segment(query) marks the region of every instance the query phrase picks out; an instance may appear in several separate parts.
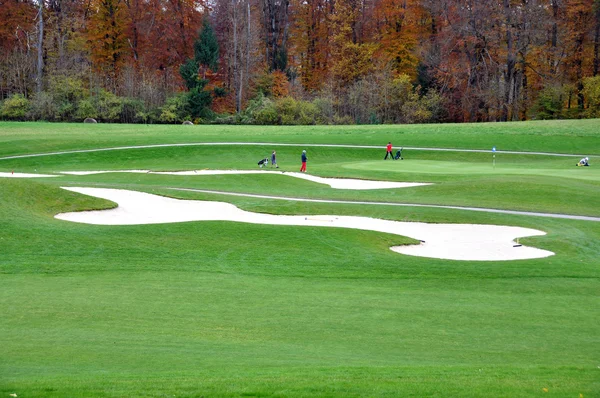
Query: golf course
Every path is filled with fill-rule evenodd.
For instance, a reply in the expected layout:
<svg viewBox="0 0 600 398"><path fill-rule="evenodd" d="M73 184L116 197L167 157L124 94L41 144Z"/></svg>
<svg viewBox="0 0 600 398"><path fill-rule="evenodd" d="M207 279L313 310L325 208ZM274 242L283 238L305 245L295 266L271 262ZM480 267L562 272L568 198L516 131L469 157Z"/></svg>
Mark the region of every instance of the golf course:
<svg viewBox="0 0 600 398"><path fill-rule="evenodd" d="M600 397L600 119L578 120L464 124L321 126L141 125L0 122L0 397ZM500 242L503 248L486 258L488 234L503 227L529 231ZM384 160L388 141L402 151L403 160ZM361 182L410 183L405 186L357 188ZM278 168L256 164L276 151ZM452 240L472 245L449 257ZM298 173L303 149L308 157L306 175ZM432 250L410 254L402 249L420 247ZM581 158L587 156L591 167L575 167ZM424 227L411 234L399 229L416 225ZM210 204L200 216L193 212ZM520 255L529 249L540 255ZM481 248L474 260L468 255ZM451 232L430 232L439 227Z"/></svg>

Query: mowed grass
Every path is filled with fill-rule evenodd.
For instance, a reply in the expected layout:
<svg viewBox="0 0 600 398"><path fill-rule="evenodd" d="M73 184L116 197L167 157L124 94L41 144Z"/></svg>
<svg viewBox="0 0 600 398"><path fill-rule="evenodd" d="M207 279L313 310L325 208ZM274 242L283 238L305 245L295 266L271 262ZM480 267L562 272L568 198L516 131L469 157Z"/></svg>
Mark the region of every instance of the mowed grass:
<svg viewBox="0 0 600 398"><path fill-rule="evenodd" d="M550 156L497 154L495 167L491 153L462 153L407 150L402 161L383 161L384 150L368 149L313 147L308 149L308 173L322 176L432 183L433 185L409 189L396 189L381 191L361 191L333 190L325 185L279 175L215 176L174 176L114 173L89 176L64 176L48 182L54 184L104 183L113 186L130 187L136 183L138 189L149 189L157 187L179 187L298 197L378 201L479 207L596 216L600 216L600 168L593 167L576 167L577 157L554 157ZM0 171L55 173L64 171L105 170L142 170L165 171L214 169L258 169L257 160L269 155L275 148L278 155L279 171L298 171L300 149L296 147L242 146L222 146L217 145L135 149L0 160Z"/></svg>
<svg viewBox="0 0 600 398"><path fill-rule="evenodd" d="M30 180L0 179L0 396L94 397L167 396L352 396L589 397L600 396L600 305L600 223L433 209L296 202L168 190L169 186L304 197L402 202L420 200L438 203L515 208L521 202L529 210L597 215L598 177L594 168L575 168L570 159L503 155L492 169L488 154L407 153L403 162L382 162L380 150L309 148L309 171L320 175L436 183L429 187L361 192L337 190L284 176L171 176L117 174ZM392 245L413 243L410 239L378 233L338 229L207 222L136 226L97 226L65 222L52 218L58 212L113 207L113 203L61 190L60 185L119 187L190 199L228 201L246 210L280 214L343 214L412 221L479 223L523 226L547 231L545 236L524 239L520 242L556 252L546 259L500 262L462 262L404 256L388 250ZM47 172L71 170L147 168L157 170L216 168L254 168L256 156L271 148L183 147L67 155L0 161L0 169ZM298 148L277 148L283 171L297 169ZM72 147L83 144L66 132L64 144L58 145L60 134L55 131L51 146ZM298 128L292 130L298 141L308 142L315 136ZM132 126L114 126L131 132ZM502 124L512 133L513 124Z"/></svg>
<svg viewBox="0 0 600 398"><path fill-rule="evenodd" d="M491 150L495 146L498 150L537 151L595 155L600 155L600 139L597 134L600 126L600 118L585 120L537 121L505 123L398 125L320 126L243 126L209 125L200 126L158 125L86 124L0 122L0 156L68 150L98 148L131 145L206 142L270 142L300 144L334 144L377 145L384 148L389 140L396 146L435 147Z"/></svg>

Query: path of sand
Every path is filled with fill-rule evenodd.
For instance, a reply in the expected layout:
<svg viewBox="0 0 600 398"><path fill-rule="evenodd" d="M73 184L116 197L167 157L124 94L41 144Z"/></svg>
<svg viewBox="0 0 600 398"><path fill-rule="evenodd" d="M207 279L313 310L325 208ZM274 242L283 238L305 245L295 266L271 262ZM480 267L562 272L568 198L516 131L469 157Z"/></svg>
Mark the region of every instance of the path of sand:
<svg viewBox="0 0 600 398"><path fill-rule="evenodd" d="M454 224L436 224L401 222L363 217L323 215L315 216L284 216L255 213L244 211L229 203L209 201L179 200L135 191L113 189L95 188L64 187L64 189L116 202L118 207L110 210L63 213L56 216L58 219L89 224L108 225L131 225L213 220L261 224L311 226L349 228L382 232L410 237L424 242L418 245L398 246L390 248L395 252L416 256L455 260L491 261L541 258L553 255L550 251L525 246L515 247L514 239L522 237L546 235L541 231L528 228L488 225Z"/></svg>
<svg viewBox="0 0 600 398"><path fill-rule="evenodd" d="M60 175L37 174L25 173L16 173L0 172L0 178L4 177L5 178L28 178L47 177L60 177Z"/></svg>
<svg viewBox="0 0 600 398"><path fill-rule="evenodd" d="M62 174L77 175L86 175L106 173L140 173L153 174L184 175L215 175L238 174L275 174L288 176L307 180L328 185L335 189L368 190L377 189L402 188L429 185L428 183L414 183L400 182L380 181L356 179L336 178L330 178L320 177L304 173L294 172L285 172L273 170L199 170L172 172L155 172L147 170L117 170L115 171L83 171L61 172Z"/></svg>

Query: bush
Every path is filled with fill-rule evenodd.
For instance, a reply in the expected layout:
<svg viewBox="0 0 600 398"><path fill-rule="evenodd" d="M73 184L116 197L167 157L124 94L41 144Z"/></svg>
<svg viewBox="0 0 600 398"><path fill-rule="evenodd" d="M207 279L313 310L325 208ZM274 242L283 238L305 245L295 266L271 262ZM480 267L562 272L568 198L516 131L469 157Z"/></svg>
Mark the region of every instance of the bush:
<svg viewBox="0 0 600 398"><path fill-rule="evenodd" d="M286 97L276 101L276 109L282 124L285 125L312 125L316 123L318 111L317 107L313 103L295 99L291 97Z"/></svg>
<svg viewBox="0 0 600 398"><path fill-rule="evenodd" d="M30 110L30 102L24 95L20 94L15 94L2 102L2 106L0 110L0 117L7 120L12 120L21 121L26 120L28 114Z"/></svg>
<svg viewBox="0 0 600 398"><path fill-rule="evenodd" d="M551 85L553 86L548 86L541 90L537 99L534 104L532 111L534 118L539 120L556 119L560 118L562 116L564 105L564 100L567 94L565 87L558 85Z"/></svg>
<svg viewBox="0 0 600 398"><path fill-rule="evenodd" d="M227 124L229 125L236 124L236 117L232 115L228 115L226 116L220 116L215 118L213 122L213 123L218 124Z"/></svg>
<svg viewBox="0 0 600 398"><path fill-rule="evenodd" d="M33 98L30 104L29 117L34 120L40 120L51 121L56 120L59 113L59 110L55 100L52 95L46 92L40 92Z"/></svg>
<svg viewBox="0 0 600 398"><path fill-rule="evenodd" d="M174 96L168 98L164 106L160 109L160 113L157 119L158 122L163 123L181 123L185 120L190 120L192 118L188 110L188 104L187 93L179 93Z"/></svg>
<svg viewBox="0 0 600 398"><path fill-rule="evenodd" d="M265 125L275 125L280 124L280 120L276 110L274 106L270 106L261 109L254 114L254 124Z"/></svg>
<svg viewBox="0 0 600 398"><path fill-rule="evenodd" d="M89 118L98 119L98 111L95 106L93 102L92 98L87 98L80 101L77 106L77 110L75 114L77 118L82 119Z"/></svg>
<svg viewBox="0 0 600 398"><path fill-rule="evenodd" d="M260 91L257 96L249 102L244 112L237 118L237 122L241 124L259 124L263 125L274 124L279 124L279 118L275 109L275 106L272 100L266 97Z"/></svg>
<svg viewBox="0 0 600 398"><path fill-rule="evenodd" d="M584 87L583 92L587 102L588 106L586 112L586 116L592 118L600 117L600 76L593 77L589 77L583 80Z"/></svg>
<svg viewBox="0 0 600 398"><path fill-rule="evenodd" d="M355 124L355 123L352 117L348 115L340 116L336 114L333 119L333 124L336 125L351 125Z"/></svg>
<svg viewBox="0 0 600 398"><path fill-rule="evenodd" d="M121 107L120 122L125 123L133 123L146 122L147 118L147 114L144 112L145 108L144 104L141 100L130 98L124 98L121 100L122 104Z"/></svg>
<svg viewBox="0 0 600 398"><path fill-rule="evenodd" d="M84 98L89 95L86 90L82 81L76 78L64 76L55 76L50 79L49 84L48 93L53 99L56 109L56 113L53 119L60 120L72 120L75 116L77 108L77 104Z"/></svg>
<svg viewBox="0 0 600 398"><path fill-rule="evenodd" d="M335 111L333 103L330 98L317 98L313 100L313 104L316 109L316 124L333 124L333 119L335 115Z"/></svg>
<svg viewBox="0 0 600 398"><path fill-rule="evenodd" d="M98 110L100 119L109 122L119 122L121 116L123 104L121 98L110 92L103 90L99 90L96 96L92 97L96 100L96 105Z"/></svg>
<svg viewBox="0 0 600 398"><path fill-rule="evenodd" d="M439 123L445 121L447 117L446 99L442 95L435 91L429 89L428 93L421 99L424 101L426 107L430 113L430 118L425 122L434 123Z"/></svg>
<svg viewBox="0 0 600 398"><path fill-rule="evenodd" d="M76 117L82 120L88 117L107 122L120 122L123 109L123 99L113 94L102 89L98 89L95 93L96 94L79 102L77 111L75 112Z"/></svg>

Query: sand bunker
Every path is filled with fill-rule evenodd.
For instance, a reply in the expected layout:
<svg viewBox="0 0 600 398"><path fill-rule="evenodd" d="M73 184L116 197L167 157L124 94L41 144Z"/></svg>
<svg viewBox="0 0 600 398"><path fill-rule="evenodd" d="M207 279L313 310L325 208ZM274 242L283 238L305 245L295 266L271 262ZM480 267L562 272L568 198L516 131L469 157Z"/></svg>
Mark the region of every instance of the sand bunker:
<svg viewBox="0 0 600 398"><path fill-rule="evenodd" d="M13 178L26 178L47 177L59 177L59 175L36 174L24 173L14 173L0 172L0 177Z"/></svg>
<svg viewBox="0 0 600 398"><path fill-rule="evenodd" d="M303 173L295 172L287 172L271 170L204 170L190 171L168 172L154 172L147 170L121 170L119 171L84 171L62 172L62 174L79 175L86 175L106 173L135 173L158 174L181 175L215 175L238 174L276 174L294 177L328 185L332 188L337 189L362 190L398 188L403 188L427 185L432 185L428 183L417 183L397 182L339 178L331 178L319 177Z"/></svg>
<svg viewBox="0 0 600 398"><path fill-rule="evenodd" d="M524 246L514 247L516 238L545 235L542 231L526 228L489 225L454 224L430 224L392 221L365 217L320 215L316 216L282 216L256 213L244 211L229 203L209 201L179 200L135 191L112 189L63 187L65 189L91 196L102 198L118 203L118 208L107 210L65 213L56 215L58 219L82 223L102 225L129 225L218 220L261 224L311 226L349 228L382 232L409 237L426 242L416 245L391 247L393 251L408 255L455 260L494 261L541 258L553 255L550 251Z"/></svg>

